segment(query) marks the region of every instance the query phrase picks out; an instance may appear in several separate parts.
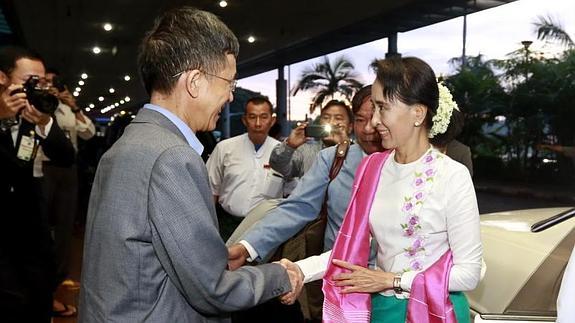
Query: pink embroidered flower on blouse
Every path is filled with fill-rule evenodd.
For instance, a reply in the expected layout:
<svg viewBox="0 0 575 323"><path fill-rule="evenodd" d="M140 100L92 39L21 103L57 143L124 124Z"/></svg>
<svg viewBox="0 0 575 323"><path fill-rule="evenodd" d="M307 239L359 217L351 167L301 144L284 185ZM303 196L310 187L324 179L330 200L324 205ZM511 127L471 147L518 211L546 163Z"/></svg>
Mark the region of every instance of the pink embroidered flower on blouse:
<svg viewBox="0 0 575 323"><path fill-rule="evenodd" d="M411 237L413 235L414 231L413 227L408 227L404 229L405 233L406 236Z"/></svg>
<svg viewBox="0 0 575 323"><path fill-rule="evenodd" d="M410 217L409 222L410 225L413 226L417 225L419 222L419 220L418 216L414 215Z"/></svg>
<svg viewBox="0 0 575 323"><path fill-rule="evenodd" d="M433 169L429 169L425 171L425 175L428 177L432 177L434 175L434 171Z"/></svg>
<svg viewBox="0 0 575 323"><path fill-rule="evenodd" d="M424 193L422 191L418 191L420 192L417 192L414 194L414 198L419 201L420 200L422 200L424 196Z"/></svg>
<svg viewBox="0 0 575 323"><path fill-rule="evenodd" d="M416 255L417 251L410 247L411 248L407 248L406 247L405 252L408 257L414 257Z"/></svg>
<svg viewBox="0 0 575 323"><path fill-rule="evenodd" d="M411 262L411 265L410 263L412 269L418 271L416 270L421 270L422 268L422 266L419 260L415 259L415 260Z"/></svg>
<svg viewBox="0 0 575 323"><path fill-rule="evenodd" d="M433 162L434 160L433 156L430 154L429 154L425 156L423 161L425 164L429 164Z"/></svg>
<svg viewBox="0 0 575 323"><path fill-rule="evenodd" d="M417 189L421 187L425 182L421 177L417 177L414 182L414 187Z"/></svg>
<svg viewBox="0 0 575 323"><path fill-rule="evenodd" d="M419 236L413 243L411 248L416 251L420 251L418 250L422 248L422 240Z"/></svg>
<svg viewBox="0 0 575 323"><path fill-rule="evenodd" d="M408 212L413 208L413 204L409 201L407 201L404 205L402 209L403 211Z"/></svg>

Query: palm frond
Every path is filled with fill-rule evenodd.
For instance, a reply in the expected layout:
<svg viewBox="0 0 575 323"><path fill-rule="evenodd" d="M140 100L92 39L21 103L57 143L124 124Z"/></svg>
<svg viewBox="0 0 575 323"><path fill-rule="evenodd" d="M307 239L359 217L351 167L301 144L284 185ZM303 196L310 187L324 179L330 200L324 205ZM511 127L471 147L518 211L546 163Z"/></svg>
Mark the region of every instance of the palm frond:
<svg viewBox="0 0 575 323"><path fill-rule="evenodd" d="M556 41L565 46L570 48L575 46L575 44L569 35L562 26L560 22L555 21L552 17L539 16L537 21L533 23L534 26L537 33L537 39L547 41Z"/></svg>

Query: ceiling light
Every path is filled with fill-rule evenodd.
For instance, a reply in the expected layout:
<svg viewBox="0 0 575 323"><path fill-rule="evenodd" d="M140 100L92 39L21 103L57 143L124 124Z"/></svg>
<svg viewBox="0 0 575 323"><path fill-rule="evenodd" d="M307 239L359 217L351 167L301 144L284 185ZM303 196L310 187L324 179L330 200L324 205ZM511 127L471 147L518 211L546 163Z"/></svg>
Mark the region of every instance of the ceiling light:
<svg viewBox="0 0 575 323"><path fill-rule="evenodd" d="M92 109L88 107L86 108L85 109L86 112L90 112L91 110Z"/></svg>
<svg viewBox="0 0 575 323"><path fill-rule="evenodd" d="M128 96L127 96L123 99L127 102L131 101L130 100L130 97Z"/></svg>
<svg viewBox="0 0 575 323"><path fill-rule="evenodd" d="M113 28L112 24L108 23L105 23L103 26L104 30L107 31L111 31Z"/></svg>
<svg viewBox="0 0 575 323"><path fill-rule="evenodd" d="M77 97L78 95L79 97L79 92L75 92L77 91L73 92L73 96Z"/></svg>
<svg viewBox="0 0 575 323"><path fill-rule="evenodd" d="M76 87L75 90L77 92L81 92L82 89L80 87Z"/></svg>
<svg viewBox="0 0 575 323"><path fill-rule="evenodd" d="M119 106L119 103L115 102L117 103L114 103L114 106L117 107Z"/></svg>
<svg viewBox="0 0 575 323"><path fill-rule="evenodd" d="M96 106L94 104L90 103L89 106L89 108L93 108Z"/></svg>
<svg viewBox="0 0 575 323"><path fill-rule="evenodd" d="M256 40L254 36L249 36L247 40L248 40L249 44L250 43L256 42L254 41Z"/></svg>
<svg viewBox="0 0 575 323"><path fill-rule="evenodd" d="M85 73L82 73L81 76L82 79L87 79L88 77L89 76Z"/></svg>
<svg viewBox="0 0 575 323"><path fill-rule="evenodd" d="M123 109L121 112L120 110L120 115L125 115L126 113Z"/></svg>
<svg viewBox="0 0 575 323"><path fill-rule="evenodd" d="M77 82L79 83L78 84L81 86L82 86L86 83L82 80L81 80Z"/></svg>
<svg viewBox="0 0 575 323"><path fill-rule="evenodd" d="M101 53L101 50L98 46L94 46L92 49L92 51L94 54L98 54Z"/></svg>
<svg viewBox="0 0 575 323"><path fill-rule="evenodd" d="M104 97L100 96L99 98L98 96L98 100L101 102L104 101Z"/></svg>
<svg viewBox="0 0 575 323"><path fill-rule="evenodd" d="M227 1L223 0L219 2L219 6L223 8L227 7L228 4Z"/></svg>
<svg viewBox="0 0 575 323"><path fill-rule="evenodd" d="M124 104L126 102L124 100L120 100L120 104Z"/></svg>
<svg viewBox="0 0 575 323"><path fill-rule="evenodd" d="M130 81L130 79L131 79L129 75L125 75L124 78L125 81Z"/></svg>
<svg viewBox="0 0 575 323"><path fill-rule="evenodd" d="M114 93L115 91L115 89L114 88L110 88L109 91L109 93Z"/></svg>

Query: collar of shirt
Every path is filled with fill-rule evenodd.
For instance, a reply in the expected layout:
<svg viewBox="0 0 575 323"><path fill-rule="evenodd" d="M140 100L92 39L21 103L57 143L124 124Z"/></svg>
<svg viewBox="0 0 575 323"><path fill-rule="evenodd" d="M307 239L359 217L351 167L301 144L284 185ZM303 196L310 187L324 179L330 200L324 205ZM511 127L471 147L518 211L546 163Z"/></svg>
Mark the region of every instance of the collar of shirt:
<svg viewBox="0 0 575 323"><path fill-rule="evenodd" d="M184 136L189 145L200 155L203 153L204 147L195 135L191 128L184 123L180 118L171 112L166 109L156 105L150 104L145 104L144 108L152 110L162 114L172 122L179 130Z"/></svg>

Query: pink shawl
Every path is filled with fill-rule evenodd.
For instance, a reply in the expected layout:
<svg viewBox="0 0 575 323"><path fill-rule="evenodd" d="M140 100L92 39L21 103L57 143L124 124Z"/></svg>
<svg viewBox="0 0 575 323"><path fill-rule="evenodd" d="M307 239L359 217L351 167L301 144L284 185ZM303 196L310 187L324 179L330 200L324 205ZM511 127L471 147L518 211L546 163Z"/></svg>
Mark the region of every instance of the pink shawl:
<svg viewBox="0 0 575 323"><path fill-rule="evenodd" d="M389 155L389 151L381 153L374 153L363 159L356 172L350 202L339 233L334 244L328 267L324 276L323 287L324 298L323 313L323 321L328 323L345 322L370 322L371 295L367 293L359 293L341 294L330 277L345 272L345 270L332 264L332 259L341 259L360 266L367 267L370 250L370 233L368 217L377 187L382 167Z"/></svg>
<svg viewBox="0 0 575 323"><path fill-rule="evenodd" d="M323 322L330 323L357 323L370 321L371 307L371 293L359 293L341 294L331 278L336 275L347 271L332 264L332 259L340 259L360 266L367 267L370 251L370 241L369 214L376 192L381 171L390 151L380 153L374 153L363 159L356 173L350 202L339 233L336 239L323 281L324 302L323 307ZM414 280L411 289L411 295L408 305L407 322L425 323L446 322L456 322L452 305L448 298L449 294L447 288L449 273L452 263L451 251L448 251L433 265L424 272L418 274ZM446 319L438 320L442 317Z"/></svg>

